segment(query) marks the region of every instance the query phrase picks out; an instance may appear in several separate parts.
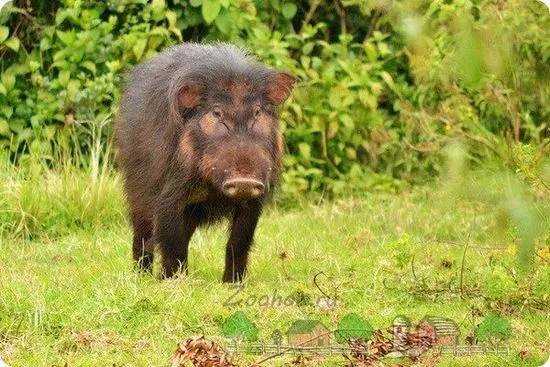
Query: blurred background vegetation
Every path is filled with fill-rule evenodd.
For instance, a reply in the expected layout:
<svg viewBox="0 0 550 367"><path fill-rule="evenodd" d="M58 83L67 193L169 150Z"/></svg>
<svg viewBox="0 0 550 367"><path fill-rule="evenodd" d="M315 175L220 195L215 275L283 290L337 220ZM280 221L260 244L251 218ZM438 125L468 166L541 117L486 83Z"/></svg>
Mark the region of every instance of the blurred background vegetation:
<svg viewBox="0 0 550 367"><path fill-rule="evenodd" d="M374 187L393 190L432 179L443 173L442 149L451 142L462 142L469 163L493 162L523 173L524 177L544 189L548 168L550 105L550 15L544 5L535 0L371 0L151 0L62 1L16 0L4 7L0 17L0 149L8 151L13 163L36 156L54 167L62 155L77 158L77 165L87 165L95 144L109 142L113 118L116 113L124 72L165 48L187 41L231 41L250 50L261 62L296 73L300 81L292 100L281 113L287 141L287 152L283 192L290 196L304 192L321 192L331 195Z"/></svg>

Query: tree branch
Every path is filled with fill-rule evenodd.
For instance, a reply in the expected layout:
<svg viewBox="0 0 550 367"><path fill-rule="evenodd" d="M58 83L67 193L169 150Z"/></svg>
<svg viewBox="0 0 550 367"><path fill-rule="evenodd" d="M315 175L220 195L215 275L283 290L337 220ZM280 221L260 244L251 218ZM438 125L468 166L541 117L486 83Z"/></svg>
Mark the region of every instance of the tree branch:
<svg viewBox="0 0 550 367"><path fill-rule="evenodd" d="M346 14L343 8L339 5L339 0L334 0L335 9L339 16L340 20L341 35L342 34L346 34L347 32L347 19Z"/></svg>
<svg viewBox="0 0 550 367"><path fill-rule="evenodd" d="M320 4L322 2L319 0L313 0L304 20L300 29L299 33L302 33L307 25L309 24L316 10Z"/></svg>

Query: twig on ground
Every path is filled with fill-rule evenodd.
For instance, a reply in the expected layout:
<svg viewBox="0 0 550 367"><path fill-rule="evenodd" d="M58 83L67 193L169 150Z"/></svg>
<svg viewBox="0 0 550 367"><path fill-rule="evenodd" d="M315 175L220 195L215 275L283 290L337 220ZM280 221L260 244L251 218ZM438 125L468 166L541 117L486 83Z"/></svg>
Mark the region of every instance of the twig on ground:
<svg viewBox="0 0 550 367"><path fill-rule="evenodd" d="M415 283L418 282L418 279L416 275L414 264L415 259L415 255L413 253L411 260L411 269L412 273Z"/></svg>
<svg viewBox="0 0 550 367"><path fill-rule="evenodd" d="M471 234L474 226L475 226L476 217L476 213L474 210L474 216L471 224L466 243L464 247L464 249L462 257L460 275L460 283L459 281L460 291L460 292L462 299L464 295L463 282L463 277L465 266L466 255L468 248L470 244Z"/></svg>

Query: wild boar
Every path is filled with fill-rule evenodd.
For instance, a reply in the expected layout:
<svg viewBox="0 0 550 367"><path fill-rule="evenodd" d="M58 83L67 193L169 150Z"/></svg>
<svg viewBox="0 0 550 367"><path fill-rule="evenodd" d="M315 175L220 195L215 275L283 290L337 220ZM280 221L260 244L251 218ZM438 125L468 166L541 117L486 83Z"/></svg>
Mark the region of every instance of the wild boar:
<svg viewBox="0 0 550 367"><path fill-rule="evenodd" d="M258 63L238 47L222 43L210 45L187 43L162 52L154 58L134 68L125 87L116 123L115 142L117 149L117 164L124 177L125 189L133 231L133 258L139 270L151 271L154 245L158 244L162 258L162 275L169 278L179 271L187 272L188 243L198 226L214 223L226 217L231 223L225 258L224 282L241 281L245 275L249 253L260 214L278 181L284 144L279 125L277 110L290 96L296 77L286 72L273 70Z"/></svg>

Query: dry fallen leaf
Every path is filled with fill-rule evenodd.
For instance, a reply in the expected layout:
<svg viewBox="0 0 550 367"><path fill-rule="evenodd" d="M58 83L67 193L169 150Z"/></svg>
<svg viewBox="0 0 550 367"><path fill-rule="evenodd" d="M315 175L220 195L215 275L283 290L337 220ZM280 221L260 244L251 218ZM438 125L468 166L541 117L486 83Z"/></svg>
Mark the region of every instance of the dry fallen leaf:
<svg viewBox="0 0 550 367"><path fill-rule="evenodd" d="M526 360L529 354L529 352L525 349L521 349L519 353L519 356L523 361Z"/></svg>
<svg viewBox="0 0 550 367"><path fill-rule="evenodd" d="M352 351L351 354L352 360L348 358L348 366L361 367L373 367L379 365L379 359L391 352L393 346L391 340L386 337L381 330L374 331L374 339L366 342L360 339L351 338L348 343Z"/></svg>
<svg viewBox="0 0 550 367"><path fill-rule="evenodd" d="M178 343L178 347L173 356L171 367L186 367L190 365L185 362L190 361L194 367L235 367L225 352L213 341L205 339L204 336L193 336L182 342Z"/></svg>

